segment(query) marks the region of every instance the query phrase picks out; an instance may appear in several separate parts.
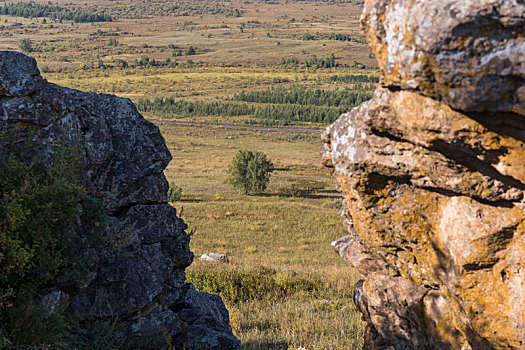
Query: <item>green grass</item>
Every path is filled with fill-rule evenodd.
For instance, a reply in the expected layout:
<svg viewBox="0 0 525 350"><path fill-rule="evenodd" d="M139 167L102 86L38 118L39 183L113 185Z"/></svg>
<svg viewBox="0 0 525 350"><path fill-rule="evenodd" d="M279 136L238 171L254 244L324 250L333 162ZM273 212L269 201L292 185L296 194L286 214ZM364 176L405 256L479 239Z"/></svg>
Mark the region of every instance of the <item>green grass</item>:
<svg viewBox="0 0 525 350"><path fill-rule="evenodd" d="M166 170L168 180L183 188L182 200L173 204L194 232L190 245L197 258L187 271L188 281L193 282L199 290L222 295L230 314L234 333L241 339L244 349L296 349L301 346L310 349L353 349L362 346L364 326L360 315L353 306L352 295L354 286L359 277L330 247L330 242L346 234L338 214L341 200L328 173L320 167L317 155L321 145L319 134L304 134L201 128L160 125L174 158ZM267 190L263 193L248 196L240 195L226 184L226 169L236 150L245 148L264 152L271 158L276 167ZM227 253L230 260L229 264L199 261L198 255L210 252ZM291 197L289 190L294 184L299 190L299 196Z"/></svg>

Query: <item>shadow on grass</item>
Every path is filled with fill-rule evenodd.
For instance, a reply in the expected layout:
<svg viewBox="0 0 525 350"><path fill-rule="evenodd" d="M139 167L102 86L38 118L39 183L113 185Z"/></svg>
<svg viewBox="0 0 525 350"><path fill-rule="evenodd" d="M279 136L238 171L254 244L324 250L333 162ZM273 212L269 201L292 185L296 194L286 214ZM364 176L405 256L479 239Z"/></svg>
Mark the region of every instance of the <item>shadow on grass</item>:
<svg viewBox="0 0 525 350"><path fill-rule="evenodd" d="M340 198L340 194L336 192L324 194L318 193L312 194L314 193L303 193L305 192L295 195L291 195L286 193L280 192L276 193L257 193L251 194L252 196L267 197L291 198L295 198L318 199L335 199Z"/></svg>
<svg viewBox="0 0 525 350"><path fill-rule="evenodd" d="M274 166L273 170L276 171L289 171L292 169L286 168L275 168Z"/></svg>
<svg viewBox="0 0 525 350"><path fill-rule="evenodd" d="M256 350L285 349L283 350L289 349L289 347L288 343L280 341L247 341L242 343L241 349L244 350Z"/></svg>
<svg viewBox="0 0 525 350"><path fill-rule="evenodd" d="M204 200L200 199L189 198L185 199L184 198L173 203L197 203L204 202Z"/></svg>

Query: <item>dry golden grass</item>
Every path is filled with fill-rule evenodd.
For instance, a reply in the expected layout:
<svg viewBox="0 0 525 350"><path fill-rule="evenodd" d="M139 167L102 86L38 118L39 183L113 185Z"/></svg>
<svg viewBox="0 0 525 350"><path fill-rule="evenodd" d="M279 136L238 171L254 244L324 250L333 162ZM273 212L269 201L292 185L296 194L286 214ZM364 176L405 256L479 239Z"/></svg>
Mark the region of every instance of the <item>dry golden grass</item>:
<svg viewBox="0 0 525 350"><path fill-rule="evenodd" d="M325 170L320 168L317 156L320 145L319 134L297 136L292 133L230 130L214 128L197 128L161 125L161 129L173 154L173 160L165 172L169 180L183 188L182 201L173 203L190 227L196 230L190 245L196 256L210 252L227 253L230 259L230 264L217 264L196 260L188 270L189 280L205 291L222 294L230 313L234 332L242 340L244 349L296 349L301 346L310 349L354 349L362 345L363 327L359 313L355 310L351 298L354 284L360 278L330 248L331 241L345 235L337 209L341 199L335 190L333 182ZM264 193L250 196L239 195L225 183L227 166L237 149L243 148L266 152L276 165L268 190ZM302 186L306 183L317 189L303 197L287 197L283 191L294 184ZM295 290L294 286L303 283L313 283L314 290ZM288 291L285 296L274 297L274 292ZM237 295L245 295L243 300L234 300ZM272 270L261 275L261 269Z"/></svg>

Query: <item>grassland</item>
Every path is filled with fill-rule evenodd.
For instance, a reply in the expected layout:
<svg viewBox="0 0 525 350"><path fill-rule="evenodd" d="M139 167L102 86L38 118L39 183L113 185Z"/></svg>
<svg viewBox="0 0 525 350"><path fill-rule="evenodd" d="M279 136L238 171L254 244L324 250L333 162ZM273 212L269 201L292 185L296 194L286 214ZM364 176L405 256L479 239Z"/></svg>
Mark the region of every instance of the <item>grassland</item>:
<svg viewBox="0 0 525 350"><path fill-rule="evenodd" d="M222 295L230 312L234 332L243 342L244 349L296 349L301 346L310 349L355 349L362 344L363 325L352 301L353 286L359 277L330 249L330 241L345 235L338 212L341 200L326 170L320 167L317 155L320 147L319 134L304 134L186 127L161 124L161 128L174 157L166 171L167 179L183 188L182 201L173 203L190 227L196 230L190 245L196 255L212 252L229 254L230 264L204 262L197 259L187 272L189 280L208 292L217 292ZM244 148L262 151L269 155L276 167L266 193L250 196L240 195L225 183L227 166L236 150ZM291 196L290 189L294 186L300 190L297 196Z"/></svg>
<svg viewBox="0 0 525 350"><path fill-rule="evenodd" d="M221 294L228 308L234 332L242 340L244 349L357 349L363 344L363 326L352 302L353 287L358 277L330 248L331 241L346 234L338 214L341 202L332 179L319 164L318 155L321 144L318 133L275 132L175 125L168 121L248 125L261 123L252 115L192 115L166 114L156 110L143 113L159 125L174 158L165 172L167 179L183 189L182 200L173 204L194 232L191 246L196 255L210 252L227 253L231 263L219 264L196 260L187 272L188 279L201 290ZM141 99L170 98L187 101L243 103L255 107L278 106L267 102L231 101L236 94L277 88L288 89L295 87L324 90L349 89L370 92L371 86L364 88L355 82L333 77L342 75L379 76L375 61L359 33L358 22L361 6L353 1L219 0L184 1L99 0L86 2L78 0L55 0L52 5L111 17L112 21L91 23L77 23L42 17L28 18L0 15L0 49L18 50L23 39L27 53L35 58L45 78L54 83L82 90L116 94L137 102ZM265 193L247 196L236 193L225 183L227 166L237 149L246 148L267 153L277 167ZM294 123L297 127L320 130L327 122L306 122L299 119ZM328 60L333 53L335 64L323 65L308 62Z"/></svg>

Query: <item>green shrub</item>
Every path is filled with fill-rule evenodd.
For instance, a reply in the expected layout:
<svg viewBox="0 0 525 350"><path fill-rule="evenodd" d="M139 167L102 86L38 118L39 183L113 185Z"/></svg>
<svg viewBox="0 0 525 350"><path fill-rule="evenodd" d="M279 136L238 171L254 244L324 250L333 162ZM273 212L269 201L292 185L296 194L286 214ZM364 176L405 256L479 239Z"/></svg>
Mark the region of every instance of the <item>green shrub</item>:
<svg viewBox="0 0 525 350"><path fill-rule="evenodd" d="M169 184L168 196L168 200L169 202L173 202L180 201L182 197L182 188L172 183Z"/></svg>
<svg viewBox="0 0 525 350"><path fill-rule="evenodd" d="M107 323L88 315L83 315L76 312L68 315L62 307L51 311L46 305L30 302L7 310L3 319L9 327L0 332L0 349L5 348L74 349L98 349L102 350L125 349L127 345L122 333L119 333L114 324Z"/></svg>
<svg viewBox="0 0 525 350"><path fill-rule="evenodd" d="M29 53L33 52L33 48L31 40L27 39L23 39L19 41L19 48L22 52Z"/></svg>
<svg viewBox="0 0 525 350"><path fill-rule="evenodd" d="M36 347L41 348L105 348L101 347L77 346L85 336L90 339L100 330L85 328L89 323L84 315L81 319L66 314L61 310L50 310L35 299L38 290L51 287L58 276L66 274L81 283L90 274L83 262L78 258L85 245L95 246L101 242L100 232L105 226L105 209L101 202L88 194L80 184L78 177L78 171L80 164L80 147L63 147L56 150L54 159L48 167L34 159L23 161L11 151L5 162L0 167L0 344L24 348ZM72 226L80 222L87 238L84 242L74 241L71 236Z"/></svg>
<svg viewBox="0 0 525 350"><path fill-rule="evenodd" d="M205 270L192 270L186 272L187 282L194 284L197 290L214 294L218 294L228 302L235 303L245 302L251 300L276 301L292 294L314 292L321 283L313 277L308 278L290 271L280 271L260 266L259 267L251 268L244 270L237 270L227 269L211 271Z"/></svg>
<svg viewBox="0 0 525 350"><path fill-rule="evenodd" d="M62 269L67 267L70 263L66 258L66 248L65 244L76 214L80 210L85 190L79 185L76 172L78 168L78 157L74 152L68 150L56 156L49 169L35 161L26 164L11 155L0 171L0 187L2 191L0 199L0 246L2 253L0 257L0 308L12 306L13 297L25 296L31 298L37 288L50 280Z"/></svg>

